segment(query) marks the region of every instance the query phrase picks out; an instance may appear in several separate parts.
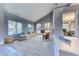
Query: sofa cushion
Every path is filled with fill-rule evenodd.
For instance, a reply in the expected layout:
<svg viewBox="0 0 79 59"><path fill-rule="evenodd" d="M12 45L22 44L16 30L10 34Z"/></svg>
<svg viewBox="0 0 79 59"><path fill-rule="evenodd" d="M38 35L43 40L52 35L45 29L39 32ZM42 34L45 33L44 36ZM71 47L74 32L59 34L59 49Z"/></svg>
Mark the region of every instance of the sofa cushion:
<svg viewBox="0 0 79 59"><path fill-rule="evenodd" d="M17 38L22 34L19 33L15 33L17 34L13 35L13 38Z"/></svg>

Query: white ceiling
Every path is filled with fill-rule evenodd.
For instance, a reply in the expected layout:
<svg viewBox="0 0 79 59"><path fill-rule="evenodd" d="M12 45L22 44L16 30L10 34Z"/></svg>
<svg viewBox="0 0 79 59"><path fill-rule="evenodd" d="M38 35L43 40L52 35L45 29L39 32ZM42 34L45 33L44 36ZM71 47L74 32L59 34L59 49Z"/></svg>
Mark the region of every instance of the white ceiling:
<svg viewBox="0 0 79 59"><path fill-rule="evenodd" d="M11 13L15 15L17 15L30 21L35 22L37 21L48 14L53 11L54 8L64 5L66 5L66 3L6 3L5 5L5 9L6 11ZM72 4L73 7L75 4ZM72 9L71 7L70 9Z"/></svg>
<svg viewBox="0 0 79 59"><path fill-rule="evenodd" d="M53 11L54 5L55 4L49 3L34 3L36 4L30 3L24 3L26 4L22 3L21 4L19 3L20 4L16 3L7 4L9 3L5 4L5 9L6 11L19 16L31 21L35 22L41 18L45 16L51 12Z"/></svg>

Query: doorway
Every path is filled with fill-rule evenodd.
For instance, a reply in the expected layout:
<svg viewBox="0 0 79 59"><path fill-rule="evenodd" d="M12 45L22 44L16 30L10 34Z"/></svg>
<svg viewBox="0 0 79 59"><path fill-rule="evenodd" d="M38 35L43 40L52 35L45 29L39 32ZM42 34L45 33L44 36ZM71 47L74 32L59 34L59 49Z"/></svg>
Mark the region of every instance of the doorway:
<svg viewBox="0 0 79 59"><path fill-rule="evenodd" d="M63 32L64 36L69 36L74 37L75 35L75 21L76 23L75 16L75 11L68 11L64 13L63 12L62 19L62 24Z"/></svg>

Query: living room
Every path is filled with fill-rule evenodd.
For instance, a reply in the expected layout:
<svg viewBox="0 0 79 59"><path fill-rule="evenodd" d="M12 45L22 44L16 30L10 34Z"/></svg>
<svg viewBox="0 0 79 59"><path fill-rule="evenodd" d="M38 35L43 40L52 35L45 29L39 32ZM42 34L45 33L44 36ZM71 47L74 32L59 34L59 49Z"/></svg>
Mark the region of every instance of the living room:
<svg viewBox="0 0 79 59"><path fill-rule="evenodd" d="M78 22L76 22L75 20L76 18L74 17L79 15L77 13L75 16L75 14L78 9L77 10L78 5L77 4L75 9L73 5L74 4L67 3L69 4L59 3L61 4L54 3L56 4L50 3L33 3L35 4L29 3L30 4L24 3L25 4L21 3L18 4L16 3L11 4L13 3L8 4L10 3L3 3L1 4L0 5L0 16L1 14L0 19L0 47L1 51L0 52L3 52L0 55L11 55L15 56L13 55L20 56L20 55L27 56L50 56L73 55L78 55L78 51L76 46L78 46L79 44L75 44L73 43L78 43L78 41L75 36L79 37L78 35ZM72 25L76 25L75 24L77 25L76 28ZM76 10L72 12L73 9ZM77 16L77 21L78 21L78 17ZM64 32L63 30L64 28ZM74 48L75 46L75 50ZM77 23L74 23L75 22ZM66 48L68 49L65 49Z"/></svg>

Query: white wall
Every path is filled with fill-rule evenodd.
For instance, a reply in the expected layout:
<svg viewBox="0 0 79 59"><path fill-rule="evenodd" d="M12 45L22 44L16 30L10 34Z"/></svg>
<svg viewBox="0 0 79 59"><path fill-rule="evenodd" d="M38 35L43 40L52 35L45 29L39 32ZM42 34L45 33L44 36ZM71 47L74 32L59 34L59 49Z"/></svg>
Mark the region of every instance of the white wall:
<svg viewBox="0 0 79 59"><path fill-rule="evenodd" d="M4 32L5 34L4 29L4 4L0 4L0 42L4 40Z"/></svg>

